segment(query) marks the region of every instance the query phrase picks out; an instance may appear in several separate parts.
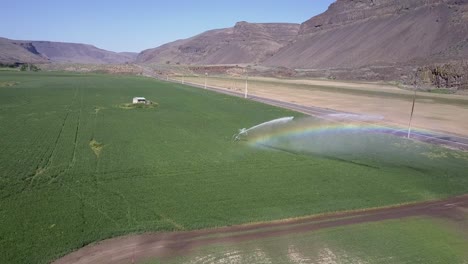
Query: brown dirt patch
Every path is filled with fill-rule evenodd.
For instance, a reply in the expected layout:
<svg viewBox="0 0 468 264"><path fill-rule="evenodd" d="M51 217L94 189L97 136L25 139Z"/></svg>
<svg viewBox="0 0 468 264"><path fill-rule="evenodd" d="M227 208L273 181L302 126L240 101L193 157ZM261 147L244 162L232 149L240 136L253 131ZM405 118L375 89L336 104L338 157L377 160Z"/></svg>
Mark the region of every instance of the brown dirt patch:
<svg viewBox="0 0 468 264"><path fill-rule="evenodd" d="M190 250L203 246L228 242L232 243L249 240L286 235L342 226L417 216L427 216L448 218L455 221L465 221L465 215L459 212L468 210L468 195L442 200L411 204L394 207L374 209L359 211L343 212L295 219L220 228L185 232L159 233L151 233L139 235L131 235L107 240L94 244L89 245L54 262L58 264L67 263L135 263L158 257L159 258L187 254Z"/></svg>
<svg viewBox="0 0 468 264"><path fill-rule="evenodd" d="M98 159L104 146L103 144L98 142L94 139L90 141L89 145L91 149L92 149L95 154Z"/></svg>
<svg viewBox="0 0 468 264"><path fill-rule="evenodd" d="M18 84L18 82L14 82L11 81L7 82L0 82L0 87L10 87L14 86Z"/></svg>
<svg viewBox="0 0 468 264"><path fill-rule="evenodd" d="M412 104L412 92L400 89L394 86L377 83L357 83L323 80L286 80L256 77L249 79L249 95L250 95L308 106L318 107L364 115L372 115L383 116L382 124L391 124L407 128ZM468 122L464 122L464 117L468 115L468 97L459 95L453 95L422 93L418 93L419 97L416 101L415 113L413 121L413 128L468 136ZM208 85L232 91L244 92L246 79L220 78L213 77L208 79ZM186 77L184 81L203 85L205 78L191 77ZM371 94L374 92L381 92L384 94ZM340 88L337 90L326 88ZM440 100L446 100L441 104ZM459 103L449 103L452 101Z"/></svg>

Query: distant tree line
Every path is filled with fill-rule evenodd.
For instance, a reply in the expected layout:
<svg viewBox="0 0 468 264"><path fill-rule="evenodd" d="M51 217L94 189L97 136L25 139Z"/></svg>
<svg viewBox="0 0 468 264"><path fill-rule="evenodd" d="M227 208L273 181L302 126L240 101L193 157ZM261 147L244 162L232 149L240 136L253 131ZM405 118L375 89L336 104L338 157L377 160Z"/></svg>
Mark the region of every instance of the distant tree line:
<svg viewBox="0 0 468 264"><path fill-rule="evenodd" d="M3 68L17 68L20 66L16 63L0 63L0 67Z"/></svg>
<svg viewBox="0 0 468 264"><path fill-rule="evenodd" d="M32 71L36 72L41 70L39 67L33 64L25 63L21 63L17 62L15 63L0 63L0 68L7 68L18 69L21 71Z"/></svg>
<svg viewBox="0 0 468 264"><path fill-rule="evenodd" d="M20 71L32 71L36 72L40 71L40 68L33 64L22 64L20 68Z"/></svg>

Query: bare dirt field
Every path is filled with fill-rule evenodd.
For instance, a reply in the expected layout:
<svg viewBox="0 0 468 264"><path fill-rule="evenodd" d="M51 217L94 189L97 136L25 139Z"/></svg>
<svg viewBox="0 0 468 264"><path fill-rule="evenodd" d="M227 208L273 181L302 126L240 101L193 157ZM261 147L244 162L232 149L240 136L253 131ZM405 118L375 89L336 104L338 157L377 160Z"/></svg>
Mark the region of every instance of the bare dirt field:
<svg viewBox="0 0 468 264"><path fill-rule="evenodd" d="M249 94L282 101L294 103L306 106L313 106L364 115L380 116L383 123L394 124L404 127L408 126L412 104L413 92L401 89L395 86L381 83L355 83L327 80L289 80L259 77L249 78L248 85ZM418 92L416 98L416 103L413 124L414 128L468 136L468 122L463 121L468 114L468 97L461 95L453 95ZM240 92L245 90L245 79L241 79L214 77L207 77L207 85ZM204 85L205 77L178 77L177 80Z"/></svg>
<svg viewBox="0 0 468 264"><path fill-rule="evenodd" d="M345 212L310 217L288 220L220 228L214 229L185 232L159 233L126 236L107 240L87 246L54 262L58 264L65 263L134 263L156 258L160 258L183 255L198 247L209 245L229 242L234 243L249 240L280 236L335 227L394 219L406 218L416 216L424 216L448 219L456 221L464 221L465 213L468 208L468 195L443 200L404 205L395 207Z"/></svg>

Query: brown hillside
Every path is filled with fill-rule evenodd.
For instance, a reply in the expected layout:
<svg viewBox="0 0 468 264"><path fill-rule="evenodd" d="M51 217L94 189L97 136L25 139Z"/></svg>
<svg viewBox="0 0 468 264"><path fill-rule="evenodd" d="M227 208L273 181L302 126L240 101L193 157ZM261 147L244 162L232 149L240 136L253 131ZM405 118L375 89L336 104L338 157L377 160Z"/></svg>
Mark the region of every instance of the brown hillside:
<svg viewBox="0 0 468 264"><path fill-rule="evenodd" d="M307 21L301 25L298 37L294 43L283 49L273 57L266 60L264 64L272 66L283 66L295 68L349 68L370 65L381 65L406 62L411 60L430 61L434 58L443 59L468 58L468 0L337 0L326 12Z"/></svg>
<svg viewBox="0 0 468 264"><path fill-rule="evenodd" d="M299 29L299 24L294 24L278 23L258 24L243 22L239 22L232 28L213 30L209 31L188 39L176 41L156 48L144 51L137 57L137 62L146 63L164 63L168 62L186 64L230 64L257 63L275 54L278 50L286 45L297 36Z"/></svg>
<svg viewBox="0 0 468 264"><path fill-rule="evenodd" d="M4 38L0 38L0 63L14 63L18 62L31 63L44 63L48 61L47 58L42 56L36 51L34 47L27 43L19 42Z"/></svg>
<svg viewBox="0 0 468 264"><path fill-rule="evenodd" d="M49 62L64 63L100 64L118 64L128 62L133 62L138 54L129 52L117 53L97 48L91 45L84 44L40 41L32 41L12 40L4 38L0 38L0 63L45 63Z"/></svg>
<svg viewBox="0 0 468 264"><path fill-rule="evenodd" d="M47 57L53 62L95 64L116 64L130 62L135 59L127 54L121 54L97 48L95 46L84 44L42 41L31 41L32 44L38 52Z"/></svg>

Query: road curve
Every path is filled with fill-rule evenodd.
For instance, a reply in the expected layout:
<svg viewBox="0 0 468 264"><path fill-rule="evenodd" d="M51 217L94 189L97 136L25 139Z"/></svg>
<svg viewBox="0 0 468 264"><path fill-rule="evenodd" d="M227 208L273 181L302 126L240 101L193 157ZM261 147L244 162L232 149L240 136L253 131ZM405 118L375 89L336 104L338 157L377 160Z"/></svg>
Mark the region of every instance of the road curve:
<svg viewBox="0 0 468 264"><path fill-rule="evenodd" d="M330 109L316 107L304 106L291 103L253 96L252 100L276 106L300 112L310 115L338 122L349 121L370 124L391 130L394 135L402 137L407 137L407 129L395 128L378 122L366 121L357 118L353 118L353 116L360 116L358 114L342 112ZM461 149L468 150L468 138L466 137L450 134L443 134L435 132L428 132L426 133L413 131L410 138L429 143L439 144ZM337 118L332 116L342 114L348 117L341 117Z"/></svg>
<svg viewBox="0 0 468 264"><path fill-rule="evenodd" d="M84 264L93 263L136 263L152 259L183 255L198 247L224 243L233 243L250 240L308 232L328 228L395 219L419 216L440 217L447 218L457 221L464 221L468 207L468 195L465 195L438 201L432 201L405 205L394 207L344 212L281 221L226 227L222 228L182 232L152 233L133 235L110 239L86 246L53 262L57 264L74 263Z"/></svg>
<svg viewBox="0 0 468 264"><path fill-rule="evenodd" d="M332 109L310 106L306 106L288 102L262 97L249 95L246 99L299 112L312 116L335 122L341 122L352 121L366 124L370 124L384 128L388 131L397 136L403 137L407 137L407 129L396 128L382 122L366 121L355 117L360 115L353 113L339 111ZM415 132L415 131L410 134L412 139L434 144L443 145L454 148L464 150L468 150L468 137L446 133L430 132ZM232 96L241 97L245 97L244 93L225 89L225 88L213 86L206 86L194 83L187 82L183 82L184 85L208 90ZM147 73L146 76L155 78L161 80L176 83L181 83L181 81L167 78ZM333 117L338 115L342 115L339 118Z"/></svg>

